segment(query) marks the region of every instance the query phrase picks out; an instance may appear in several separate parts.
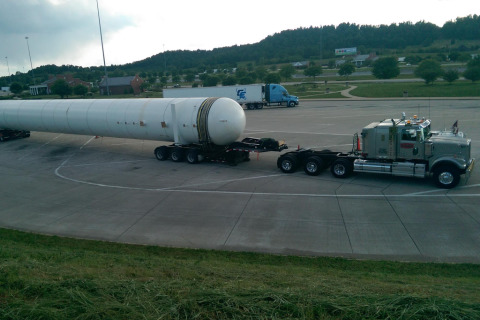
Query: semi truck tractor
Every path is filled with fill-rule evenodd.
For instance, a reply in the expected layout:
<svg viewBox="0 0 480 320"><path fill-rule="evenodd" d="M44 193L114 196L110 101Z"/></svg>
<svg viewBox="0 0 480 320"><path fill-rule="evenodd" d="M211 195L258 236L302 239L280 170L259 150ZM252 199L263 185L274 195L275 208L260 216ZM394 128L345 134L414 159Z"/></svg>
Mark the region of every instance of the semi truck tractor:
<svg viewBox="0 0 480 320"><path fill-rule="evenodd" d="M272 105L284 105L290 107L296 107L299 103L299 99L295 96L289 95L287 90L282 86L278 84L268 84L264 85L260 84L255 84L251 85L222 86L214 87L182 88L164 89L163 93L164 98L176 98L199 97L226 97L236 101L241 105L250 110L257 109L261 109L265 106Z"/></svg>
<svg viewBox="0 0 480 320"><path fill-rule="evenodd" d="M471 140L466 138L465 134L458 131L458 120L454 124L451 130L439 131L431 131L431 121L427 119L420 119L416 116L406 120L404 113L401 119L388 119L378 122L374 122L363 128L361 135L361 141L355 133L352 151L346 153L327 150L300 149L282 154L277 161L277 165L284 173L291 173L301 166L308 175L318 175L323 170L329 167L332 175L338 178L346 178L354 172L363 172L423 178L432 176L437 187L449 189L455 187L459 182L461 175L465 175L467 181L476 159L471 158Z"/></svg>
<svg viewBox="0 0 480 320"><path fill-rule="evenodd" d="M172 144L160 146L153 151L158 160L188 161L193 164L205 159L219 161L223 161L235 164L243 160L248 160L250 152L280 151L288 147L284 143L268 138L246 138L241 141L236 141L243 133L246 123L245 112L238 103L228 98L183 98L179 99L113 99L61 100L10 100L0 102L0 136L14 132L25 136L30 135L30 131L37 131L112 137L151 140L173 142Z"/></svg>

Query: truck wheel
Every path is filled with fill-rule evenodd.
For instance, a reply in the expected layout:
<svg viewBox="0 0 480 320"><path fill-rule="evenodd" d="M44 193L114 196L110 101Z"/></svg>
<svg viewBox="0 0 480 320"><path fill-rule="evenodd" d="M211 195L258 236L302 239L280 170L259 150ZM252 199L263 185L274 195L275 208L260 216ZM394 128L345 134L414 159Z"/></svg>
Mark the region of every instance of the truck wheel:
<svg viewBox="0 0 480 320"><path fill-rule="evenodd" d="M186 158L187 162L191 164L195 164L199 162L199 150L197 149L191 149L189 150L188 150Z"/></svg>
<svg viewBox="0 0 480 320"><path fill-rule="evenodd" d="M340 158L335 160L331 166L331 172L334 177L339 178L346 178L352 174L353 170L353 166L352 162L347 159L344 158Z"/></svg>
<svg viewBox="0 0 480 320"><path fill-rule="evenodd" d="M324 163L323 159L317 156L311 156L305 161L304 168L305 173L312 176L316 176L320 174L324 167Z"/></svg>
<svg viewBox="0 0 480 320"><path fill-rule="evenodd" d="M284 155L286 156L281 156L277 161L277 165L281 170L282 172L287 173L291 173L295 172L297 164L297 160L295 156L289 155Z"/></svg>
<svg viewBox="0 0 480 320"><path fill-rule="evenodd" d="M247 104L247 109L250 110L254 110L255 109L255 105L251 104Z"/></svg>
<svg viewBox="0 0 480 320"><path fill-rule="evenodd" d="M261 103L257 104L256 104L255 108L256 106L256 109L263 109L263 104Z"/></svg>
<svg viewBox="0 0 480 320"><path fill-rule="evenodd" d="M441 188L450 189L456 186L459 182L460 178L460 174L457 168L456 167L443 165L435 169L433 173L434 180L436 185Z"/></svg>
<svg viewBox="0 0 480 320"><path fill-rule="evenodd" d="M295 107L295 105L296 105L294 101L289 101L288 103L288 107Z"/></svg>
<svg viewBox="0 0 480 320"><path fill-rule="evenodd" d="M183 161L184 157L184 151L183 149L179 147L175 147L172 151L170 155L171 159L175 162L179 162Z"/></svg>
<svg viewBox="0 0 480 320"><path fill-rule="evenodd" d="M167 146L159 146L161 147L157 147L154 151L155 157L156 155L157 160L162 161L167 160L169 156L169 151Z"/></svg>

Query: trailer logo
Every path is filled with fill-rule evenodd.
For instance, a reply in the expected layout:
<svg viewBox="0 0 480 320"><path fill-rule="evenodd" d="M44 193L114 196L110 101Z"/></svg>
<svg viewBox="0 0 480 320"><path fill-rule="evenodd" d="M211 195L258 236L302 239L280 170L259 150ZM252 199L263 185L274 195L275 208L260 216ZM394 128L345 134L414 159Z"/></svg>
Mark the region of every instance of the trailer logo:
<svg viewBox="0 0 480 320"><path fill-rule="evenodd" d="M237 100L246 100L246 89L237 89Z"/></svg>

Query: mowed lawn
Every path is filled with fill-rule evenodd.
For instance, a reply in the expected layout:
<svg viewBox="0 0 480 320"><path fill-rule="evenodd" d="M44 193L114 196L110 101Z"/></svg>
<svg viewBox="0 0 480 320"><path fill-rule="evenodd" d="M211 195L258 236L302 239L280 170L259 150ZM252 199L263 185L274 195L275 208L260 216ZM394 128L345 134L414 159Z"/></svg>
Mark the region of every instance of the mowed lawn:
<svg viewBox="0 0 480 320"><path fill-rule="evenodd" d="M480 319L480 266L471 264L445 264L349 260L341 258L284 256L253 253L182 249L109 243L96 241L79 240L0 229L0 319L473 319Z"/></svg>

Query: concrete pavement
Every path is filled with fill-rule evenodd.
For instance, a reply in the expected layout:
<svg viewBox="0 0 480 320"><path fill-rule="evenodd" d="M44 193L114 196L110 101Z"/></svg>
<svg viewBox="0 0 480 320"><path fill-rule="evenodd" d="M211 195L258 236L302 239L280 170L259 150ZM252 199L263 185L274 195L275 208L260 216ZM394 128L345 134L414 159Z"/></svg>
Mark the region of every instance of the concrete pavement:
<svg viewBox="0 0 480 320"><path fill-rule="evenodd" d="M327 170L317 177L306 176L303 172L283 174L276 167L277 153L267 153L235 167L214 163L191 165L186 163L158 162L153 155L154 148L162 143L143 141L33 132L31 138L0 143L0 226L42 233L110 241L180 247L254 251L287 254L340 256L375 259L480 263L480 176L477 169L466 186L463 179L460 186L452 190L437 189L429 179L402 178L368 174L357 174L346 180L334 179ZM473 139L473 156L480 157L479 107L477 101L439 101L433 106L428 106L425 101L316 101L306 102L297 108L269 108L262 110L248 111L246 136L282 138L293 148L300 146L346 151L351 148L352 134L373 121L400 116L401 112L431 116L434 129L439 129L459 120L460 129Z"/></svg>

